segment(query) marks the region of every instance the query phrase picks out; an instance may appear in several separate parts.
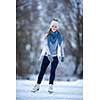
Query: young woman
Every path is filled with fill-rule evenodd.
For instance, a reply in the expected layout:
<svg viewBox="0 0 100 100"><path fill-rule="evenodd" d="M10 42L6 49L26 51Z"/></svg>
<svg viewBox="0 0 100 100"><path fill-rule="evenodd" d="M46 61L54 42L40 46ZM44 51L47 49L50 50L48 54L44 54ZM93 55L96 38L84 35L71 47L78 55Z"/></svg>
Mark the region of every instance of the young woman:
<svg viewBox="0 0 100 100"><path fill-rule="evenodd" d="M33 92L35 92L39 90L40 86L42 80L46 70L49 64L50 62L51 64L51 68L49 82L49 87L48 92L52 93L53 91L53 87L55 76L55 72L59 61L60 59L62 63L64 60L64 51L62 46L63 44L61 35L59 31L58 30L58 21L57 19L53 19L50 24L50 29L49 31L45 37L44 42L45 40L44 47L41 54L40 59L43 58L40 72L38 78L37 83L34 87L32 91Z"/></svg>

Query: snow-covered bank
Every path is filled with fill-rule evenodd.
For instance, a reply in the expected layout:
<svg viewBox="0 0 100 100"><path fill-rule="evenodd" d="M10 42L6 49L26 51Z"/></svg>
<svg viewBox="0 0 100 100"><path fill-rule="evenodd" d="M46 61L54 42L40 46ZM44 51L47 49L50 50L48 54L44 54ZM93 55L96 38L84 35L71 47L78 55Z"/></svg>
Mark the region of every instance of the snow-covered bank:
<svg viewBox="0 0 100 100"><path fill-rule="evenodd" d="M57 76L56 74L55 79L57 81L75 81L80 79L76 76L65 76L67 77L63 76L64 77L60 76ZM28 77L28 75L25 77L20 76L16 76L16 79L19 80L33 80L31 81L35 80L33 81L37 80L38 76L38 73L37 75L34 74L30 75ZM45 74L43 78L43 80L49 81L47 80L49 80L50 74Z"/></svg>

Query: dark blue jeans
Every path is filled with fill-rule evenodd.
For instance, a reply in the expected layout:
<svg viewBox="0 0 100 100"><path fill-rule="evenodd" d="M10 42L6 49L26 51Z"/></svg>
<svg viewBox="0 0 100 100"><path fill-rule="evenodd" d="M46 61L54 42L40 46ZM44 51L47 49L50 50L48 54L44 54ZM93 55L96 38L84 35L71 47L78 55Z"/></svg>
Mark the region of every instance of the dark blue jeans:
<svg viewBox="0 0 100 100"><path fill-rule="evenodd" d="M47 56L44 56L42 63L40 72L38 78L37 83L40 84L42 80L46 70L50 62ZM53 84L55 77L55 73L58 63L58 57L56 55L54 58L53 56L53 61L51 63L51 68L50 75L49 84Z"/></svg>

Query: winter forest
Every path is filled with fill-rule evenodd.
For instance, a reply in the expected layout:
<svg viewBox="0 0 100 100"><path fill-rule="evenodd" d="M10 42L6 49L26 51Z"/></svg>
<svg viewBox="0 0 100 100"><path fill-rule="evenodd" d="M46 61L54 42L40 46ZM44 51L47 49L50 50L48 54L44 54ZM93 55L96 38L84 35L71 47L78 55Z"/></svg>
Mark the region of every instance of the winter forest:
<svg viewBox="0 0 100 100"><path fill-rule="evenodd" d="M38 75L39 72L41 67L41 61L38 60L40 56L42 48L42 37L48 32L49 28L50 21L54 18L57 18L59 21L60 25L59 30L63 38L64 46L64 54L65 52L64 62L59 62L59 64L56 71L56 75L55 79L58 80L62 80L66 81L68 79L66 78L72 76L79 78L83 78L83 0L16 0L16 79L29 79L27 80L33 79L31 80L35 79L35 76ZM50 69L50 67L51 69L50 64L46 71L45 75L49 76ZM44 77L44 79L48 79L48 77Z"/></svg>

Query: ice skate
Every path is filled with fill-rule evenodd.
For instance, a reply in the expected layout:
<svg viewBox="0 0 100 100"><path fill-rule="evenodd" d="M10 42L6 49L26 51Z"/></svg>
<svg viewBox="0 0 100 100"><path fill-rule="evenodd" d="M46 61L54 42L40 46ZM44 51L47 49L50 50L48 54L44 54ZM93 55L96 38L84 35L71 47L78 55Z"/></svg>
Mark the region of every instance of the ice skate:
<svg viewBox="0 0 100 100"><path fill-rule="evenodd" d="M49 84L49 88L48 91L49 93L53 93L54 92L53 89L53 85L51 84Z"/></svg>
<svg viewBox="0 0 100 100"><path fill-rule="evenodd" d="M40 87L40 84L36 84L32 90L31 92L35 92L34 93L38 91Z"/></svg>

